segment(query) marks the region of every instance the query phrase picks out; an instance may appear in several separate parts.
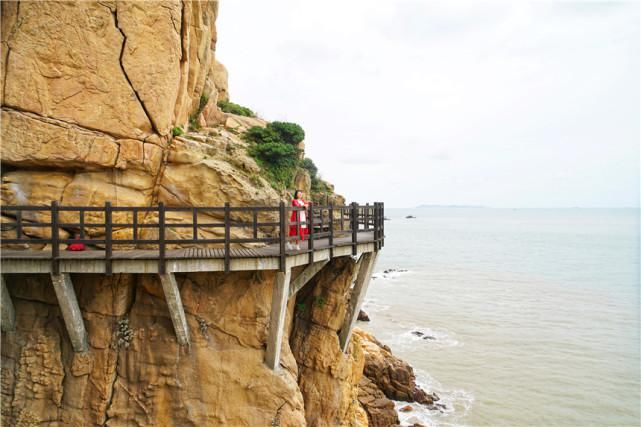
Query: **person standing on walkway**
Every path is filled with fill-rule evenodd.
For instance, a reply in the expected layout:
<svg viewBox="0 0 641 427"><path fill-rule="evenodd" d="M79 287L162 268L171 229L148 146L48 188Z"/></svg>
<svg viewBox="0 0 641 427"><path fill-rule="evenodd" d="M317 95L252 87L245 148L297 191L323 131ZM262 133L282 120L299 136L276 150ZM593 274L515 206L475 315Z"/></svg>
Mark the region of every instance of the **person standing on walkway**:
<svg viewBox="0 0 641 427"><path fill-rule="evenodd" d="M291 223L289 231L289 237L296 236L299 238L293 240L294 245L293 247L291 242L286 243L289 250L295 249L300 250L299 241L305 240L305 236L308 234L307 213L307 208L309 207L310 203L304 200L304 193L300 190L296 190L292 202L292 206L296 208L304 208L302 209L293 210L290 219Z"/></svg>

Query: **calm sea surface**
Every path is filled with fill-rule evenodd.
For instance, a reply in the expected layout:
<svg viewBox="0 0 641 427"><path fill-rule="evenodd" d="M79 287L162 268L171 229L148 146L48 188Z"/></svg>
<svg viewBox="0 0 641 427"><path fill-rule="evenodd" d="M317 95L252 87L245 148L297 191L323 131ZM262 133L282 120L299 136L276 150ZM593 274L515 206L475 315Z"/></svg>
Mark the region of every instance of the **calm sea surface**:
<svg viewBox="0 0 641 427"><path fill-rule="evenodd" d="M634 209L513 209L429 208L406 210L386 209L386 245L380 256L364 307L373 321L357 325L371 331L397 354L413 365L420 383L440 395L447 408L444 412L416 409L400 416L405 425L417 422L438 426L479 425L530 426L640 426L639 211ZM389 268L409 270L401 273L382 273ZM428 340L414 334L415 330L428 335Z"/></svg>

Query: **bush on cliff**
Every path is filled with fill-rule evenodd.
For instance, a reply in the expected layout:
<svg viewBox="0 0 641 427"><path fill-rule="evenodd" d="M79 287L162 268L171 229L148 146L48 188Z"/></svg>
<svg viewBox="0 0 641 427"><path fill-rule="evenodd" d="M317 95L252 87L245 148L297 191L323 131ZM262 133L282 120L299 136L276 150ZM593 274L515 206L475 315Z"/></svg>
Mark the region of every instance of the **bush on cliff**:
<svg viewBox="0 0 641 427"><path fill-rule="evenodd" d="M257 144L279 143L283 143L283 141L278 133L272 129L268 127L264 128L259 126L253 126L246 131L243 135L243 139L249 142L253 142Z"/></svg>
<svg viewBox="0 0 641 427"><path fill-rule="evenodd" d="M249 154L254 157L263 170L266 178L274 188L283 189L290 187L293 181L297 163L298 151L294 146L280 142L267 142L260 144L255 144L249 148Z"/></svg>
<svg viewBox="0 0 641 427"><path fill-rule="evenodd" d="M251 109L229 101L224 101L222 100L217 103L218 106L223 112L233 114L249 117L255 117L255 113Z"/></svg>
<svg viewBox="0 0 641 427"><path fill-rule="evenodd" d="M267 128L271 129L278 133L283 142L293 145L296 145L303 141L305 136L305 133L301 126L295 123L287 122L283 122L275 121L267 125Z"/></svg>
<svg viewBox="0 0 641 427"><path fill-rule="evenodd" d="M249 128L243 135L243 139L251 144L248 151L250 155L254 157L263 170L265 176L275 189L283 189L292 187L296 170L299 165L299 159L300 151L296 145L304 139L304 131L298 124L286 122L273 122L264 127L256 126Z"/></svg>

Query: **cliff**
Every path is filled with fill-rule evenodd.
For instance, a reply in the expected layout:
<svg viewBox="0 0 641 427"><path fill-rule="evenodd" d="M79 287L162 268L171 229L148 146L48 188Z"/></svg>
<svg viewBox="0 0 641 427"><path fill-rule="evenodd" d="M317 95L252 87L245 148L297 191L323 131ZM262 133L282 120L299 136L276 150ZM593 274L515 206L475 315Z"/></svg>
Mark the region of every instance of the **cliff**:
<svg viewBox="0 0 641 427"><path fill-rule="evenodd" d="M189 348L178 346L159 281L154 275L73 275L73 280L89 339L90 352L73 353L48 276L5 276L16 311L17 330L2 333L2 422L7 426L59 425L72 426L100 425L363 426L398 422L392 404L386 397L369 398L385 392L374 381L363 379L364 366L373 363L360 335L355 336L346 355L340 351L337 332L342 325L355 272L355 261L348 257L330 262L288 306L286 338L282 348L282 371L276 375L263 364L274 278L271 272L178 274L180 291L193 339ZM266 127L265 120L222 112L217 102L229 100L226 71L215 57L217 1L95 2L2 2L1 132L2 204L48 205L53 199L64 205L100 206L109 201L118 206L167 204L173 206L276 205L285 194L271 184L249 149L242 133L253 126ZM28 226L29 221L47 219L45 212L23 218L25 237L47 237L47 230ZM312 183L309 174L299 168L294 181L309 192ZM103 229L87 228L89 236L101 236ZM188 221L178 213L172 213L171 222ZM15 221L10 215L2 216L3 224ZM62 229L62 238L76 231ZM204 238L213 232L198 230Z"/></svg>

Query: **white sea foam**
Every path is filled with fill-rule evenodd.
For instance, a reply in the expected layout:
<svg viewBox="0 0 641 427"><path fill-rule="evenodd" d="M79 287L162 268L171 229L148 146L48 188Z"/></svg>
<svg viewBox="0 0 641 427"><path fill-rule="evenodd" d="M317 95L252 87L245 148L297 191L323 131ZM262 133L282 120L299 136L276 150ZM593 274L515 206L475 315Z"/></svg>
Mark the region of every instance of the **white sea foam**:
<svg viewBox="0 0 641 427"><path fill-rule="evenodd" d="M459 421L465 417L472 407L474 402L474 397L472 393L464 390L453 390L445 388L442 384L425 372L421 371L417 371L417 385L426 391L432 393L436 393L440 398L434 408L430 409L430 407L416 403L411 403L395 401L395 407L399 415L399 420L402 426L410 426L415 423L419 423L425 426L436 427L460 427L464 425ZM407 412L400 411L400 409L408 405L413 409Z"/></svg>

